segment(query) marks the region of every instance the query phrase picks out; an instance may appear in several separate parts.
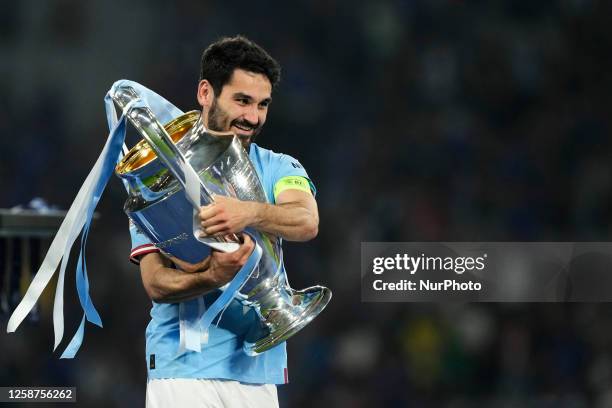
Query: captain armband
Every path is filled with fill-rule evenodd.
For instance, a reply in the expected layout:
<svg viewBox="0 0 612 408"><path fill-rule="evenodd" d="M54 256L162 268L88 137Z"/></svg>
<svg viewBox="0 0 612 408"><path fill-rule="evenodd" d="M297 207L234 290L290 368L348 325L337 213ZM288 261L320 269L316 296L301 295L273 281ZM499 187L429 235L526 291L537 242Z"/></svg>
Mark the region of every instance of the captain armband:
<svg viewBox="0 0 612 408"><path fill-rule="evenodd" d="M279 194L284 191L289 189L293 189L311 193L310 183L308 179L304 177L300 176L287 176L280 179L274 186L274 199L276 200Z"/></svg>

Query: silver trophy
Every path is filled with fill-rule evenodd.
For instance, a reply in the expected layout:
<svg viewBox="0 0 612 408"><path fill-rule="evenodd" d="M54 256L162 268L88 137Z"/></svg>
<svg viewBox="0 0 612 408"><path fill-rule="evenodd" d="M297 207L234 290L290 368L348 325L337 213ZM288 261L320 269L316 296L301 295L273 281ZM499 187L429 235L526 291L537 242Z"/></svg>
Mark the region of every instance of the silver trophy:
<svg viewBox="0 0 612 408"><path fill-rule="evenodd" d="M266 195L247 153L235 135L212 135L204 129L199 112L191 111L162 126L149 107L132 103L139 100L139 96L133 87L126 85L115 88L111 98L124 112L143 139L128 152L117 166L116 174L124 180L128 190L128 198L123 208L131 220L163 252L189 262L199 261L210 253L210 248L236 243L236 237L206 238L203 244L193 236L193 206L211 204L214 194L236 197L241 200L267 202ZM283 342L303 328L321 312L331 299L331 292L327 287L315 286L297 292L289 286L283 266L281 240L271 234L247 227L247 231L262 249L261 260L235 295L238 301L253 308L260 318L261 324L247 335L244 346L245 352L250 355L257 355ZM187 182L185 172L189 167L198 174L200 186L200 203L193 202L185 192Z"/></svg>

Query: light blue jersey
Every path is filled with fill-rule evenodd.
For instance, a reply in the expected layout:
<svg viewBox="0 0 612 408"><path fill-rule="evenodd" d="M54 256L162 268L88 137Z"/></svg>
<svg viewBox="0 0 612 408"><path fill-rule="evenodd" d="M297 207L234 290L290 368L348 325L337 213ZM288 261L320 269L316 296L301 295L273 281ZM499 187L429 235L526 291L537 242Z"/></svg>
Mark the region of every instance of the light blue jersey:
<svg viewBox="0 0 612 408"><path fill-rule="evenodd" d="M149 379L172 378L205 378L228 379L247 383L268 384L283 384L288 382L286 344L281 344L255 357L246 356L242 348L243 340L249 329L258 325L258 318L255 311L233 300L223 315L217 327L217 320L210 326L208 343L202 345L202 353L188 351L179 356L179 304L175 303L169 304L152 302L151 320L146 329L146 356ZM287 155L277 153L260 147L253 143L250 148L249 156L261 181L269 202L274 203L274 186L282 177L293 176L309 177L297 160ZM132 250L129 258L136 263L143 254L158 251L147 237L138 231L134 225L130 222L130 230L132 241ZM207 309L221 293L218 289L204 296ZM313 184L309 181L312 192L316 191ZM189 301L197 305L197 299Z"/></svg>

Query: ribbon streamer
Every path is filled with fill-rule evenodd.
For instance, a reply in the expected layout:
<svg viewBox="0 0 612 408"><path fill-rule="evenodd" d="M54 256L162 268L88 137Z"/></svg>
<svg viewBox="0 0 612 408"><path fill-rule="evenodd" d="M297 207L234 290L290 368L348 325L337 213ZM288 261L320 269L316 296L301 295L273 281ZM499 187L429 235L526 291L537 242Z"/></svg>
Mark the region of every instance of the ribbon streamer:
<svg viewBox="0 0 612 408"><path fill-rule="evenodd" d="M80 189L57 233L40 267L23 298L12 314L7 325L7 333L14 332L36 304L44 289L49 283L61 261L55 295L53 312L54 334L54 351L63 339L64 329L64 316L63 312L65 271L72 247L79 234L82 232L78 262L76 270L76 283L79 301L84 313L78 328L60 358L74 358L84 340L85 320L102 327L102 322L89 294L89 283L86 262L86 244L94 211L113 172L116 164L127 151L125 144L126 124L126 114L134 107L149 107L160 123L166 123L184 113L161 96L136 82L125 80L121 80L114 83L105 98L107 120L110 132L104 148ZM206 311L203 296L191 302L182 302L179 306L180 342L179 350L201 351L201 343L207 343L209 326L217 315L225 310L251 273L258 265L262 252L261 247L257 244L246 263L227 286L221 296ZM117 88L125 85L133 87L141 98L128 104L118 120L111 96ZM199 177L193 168L186 162L181 167L184 176L186 193L193 204L200 203L201 187ZM216 249L229 252L237 249L239 245L235 243L212 243L200 241ZM195 216L198 208L194 206L194 236L199 240L199 228L196 228Z"/></svg>
<svg viewBox="0 0 612 408"><path fill-rule="evenodd" d="M101 153L78 193L58 231L53 240L42 264L23 298L12 314L7 325L7 332L11 333L16 330L35 304L55 272L61 259L61 263L55 297L53 314L55 343L53 349L55 350L63 338L64 327L63 304L63 292L65 268L74 242L85 225L89 228L95 207L120 156L125 134L125 117L123 116L110 133L106 143ZM84 255L82 246L77 269L81 269L80 274L77 270L77 286L82 307L88 320L93 323L101 326L101 320L89 296ZM86 241L86 232L83 237Z"/></svg>
<svg viewBox="0 0 612 408"><path fill-rule="evenodd" d="M54 334L54 351L63 339L64 329L64 316L63 312L64 296L64 282L65 272L71 249L78 235L83 231L76 275L77 289L81 306L85 312L76 333L60 358L73 358L82 343L84 333L85 319L101 327L102 321L90 298L85 252L87 239L94 211L116 164L126 150L125 143L126 118L124 114L118 119L110 96L117 86L127 83L135 88L141 96L138 105L151 107L162 121L168 121L182 114L180 110L159 95L132 81L121 80L116 82L105 97L105 102L110 133L103 149L94 166L86 178L51 244L42 264L21 301L12 314L7 325L7 332L11 333L15 331L34 306L51 279L61 261L55 295L53 312ZM128 111L131 106L127 106L124 112Z"/></svg>

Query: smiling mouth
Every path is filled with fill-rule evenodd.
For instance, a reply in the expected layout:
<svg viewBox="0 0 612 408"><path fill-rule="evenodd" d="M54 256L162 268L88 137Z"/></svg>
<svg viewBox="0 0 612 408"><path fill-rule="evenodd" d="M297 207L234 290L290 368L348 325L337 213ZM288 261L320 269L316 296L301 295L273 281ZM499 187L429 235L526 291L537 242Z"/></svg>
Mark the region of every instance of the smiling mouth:
<svg viewBox="0 0 612 408"><path fill-rule="evenodd" d="M233 126L237 129L242 131L245 132L251 133L256 129L253 127L243 125L235 124Z"/></svg>
<svg viewBox="0 0 612 408"><path fill-rule="evenodd" d="M246 121L235 120L237 121L233 121L231 125L237 129L242 131L251 133L252 132L256 132L259 128L259 124L252 124Z"/></svg>

